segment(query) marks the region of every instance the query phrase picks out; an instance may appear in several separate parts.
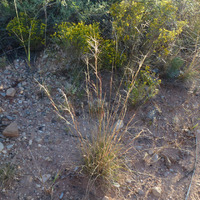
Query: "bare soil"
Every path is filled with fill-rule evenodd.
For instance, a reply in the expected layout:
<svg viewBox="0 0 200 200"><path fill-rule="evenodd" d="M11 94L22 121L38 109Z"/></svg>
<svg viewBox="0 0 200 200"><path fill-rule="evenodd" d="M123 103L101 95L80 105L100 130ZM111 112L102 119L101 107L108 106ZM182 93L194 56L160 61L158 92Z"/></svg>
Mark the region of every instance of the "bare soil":
<svg viewBox="0 0 200 200"><path fill-rule="evenodd" d="M58 76L47 71L41 75L40 69L32 70L28 68L23 60L15 60L13 65L9 65L4 69L0 69L0 106L1 110L0 117L0 142L4 145L4 149L0 154L0 164L2 168L7 163L11 163L15 168L15 175L11 181L7 184L0 185L0 200L56 200L60 199L67 200L80 200L82 199L99 200L106 196L111 200L158 200L156 199L169 200L200 199L200 194L198 190L198 184L200 183L198 179L199 169L199 149L196 154L197 132L199 128L198 123L200 119L200 93L199 80L193 83L185 84L175 82L162 84L158 96L137 108L138 109L129 107L124 121L125 125L131 117L136 114L132 124L123 140L124 145L129 144L132 148L126 154L124 159L129 171L125 176L121 177L121 181L111 189L106 190L97 184L92 185L88 178L81 170L82 161L78 147L78 138L73 135L65 123L58 117L54 111L50 101L38 85L37 80L46 84L51 92L56 98L60 96L57 89L69 83L65 77ZM90 126L86 110L84 113L80 105L88 103L84 98L79 99L72 94L68 94L73 101L74 99L77 118L86 135L87 130ZM11 139L5 138L2 134L3 129L13 121L16 121L19 127L20 133L20 137ZM7 89L12 87L16 89L16 93L14 97L6 97L5 94ZM151 191L154 186L161 187L161 195L156 197ZM103 82L109 86L109 79L102 76ZM141 131L140 137L133 139ZM45 181L45 176L49 178ZM188 189L189 193L187 198Z"/></svg>

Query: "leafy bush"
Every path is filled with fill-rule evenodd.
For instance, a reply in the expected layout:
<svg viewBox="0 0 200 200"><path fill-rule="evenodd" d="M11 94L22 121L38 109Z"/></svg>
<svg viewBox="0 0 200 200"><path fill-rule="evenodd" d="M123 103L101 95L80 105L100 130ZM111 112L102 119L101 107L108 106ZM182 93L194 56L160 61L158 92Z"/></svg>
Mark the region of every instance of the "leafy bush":
<svg viewBox="0 0 200 200"><path fill-rule="evenodd" d="M69 47L73 47L77 50L80 50L81 53L85 53L89 51L89 47L88 40L91 38L96 38L98 39L100 37L99 32L98 24L93 24L87 25L86 26L84 22L77 23L79 24L64 22L57 26L58 30L58 31L54 33L53 37L58 44L63 45L67 48Z"/></svg>
<svg viewBox="0 0 200 200"><path fill-rule="evenodd" d="M150 56L158 57L160 61L160 58L165 58L170 53L175 42L182 31L183 27L186 25L186 21L179 20L177 14L177 8L171 0L165 1L158 0L158 1L129 1L123 1L112 6L110 11L114 19L113 26L117 35L117 39L121 48L121 51L125 49L127 52L130 58L136 57L140 57L140 53L144 55L150 50Z"/></svg>
<svg viewBox="0 0 200 200"><path fill-rule="evenodd" d="M137 105L138 103L145 102L156 95L159 91L158 88L161 83L161 80L156 77L155 73L151 71L149 66L146 66L145 69L141 70L138 77L136 77L136 79L135 83L129 84L128 85L128 90L133 87L130 94L130 98L129 98L132 105ZM133 84L135 85L132 85Z"/></svg>
<svg viewBox="0 0 200 200"><path fill-rule="evenodd" d="M19 39L21 45L24 46L28 46L28 43L30 39L32 49L36 49L43 44L44 44L44 34L46 25L39 20L37 20L33 18L29 18L27 14L21 12L19 15L19 18L16 17L9 22L6 28L9 31L10 35L13 34Z"/></svg>
<svg viewBox="0 0 200 200"><path fill-rule="evenodd" d="M168 77L172 79L179 77L179 76L181 72L181 68L183 67L184 63L184 62L180 57L177 57L173 58L168 67L167 74Z"/></svg>
<svg viewBox="0 0 200 200"><path fill-rule="evenodd" d="M58 30L58 31L53 34L54 41L60 46L62 46L65 50L70 49L70 52L72 52L71 48L72 50L77 53L72 55L76 58L80 58L82 55L91 53L90 51L91 47L90 47L92 42L93 44L93 40L94 38L98 42L100 47L99 52L100 63L99 64L99 68L108 69L109 69L113 66L120 67L126 59L126 58L125 54L119 54L116 49L116 42L113 40L108 40L104 39L100 36L99 25L98 23L95 23L87 25L83 22L79 22L78 24L66 22L64 22L56 26Z"/></svg>
<svg viewBox="0 0 200 200"><path fill-rule="evenodd" d="M116 41L112 40L106 40L102 39L100 51L101 51L99 57L100 55L100 58L101 68L106 69L110 69L114 66L116 68L120 67L126 62L126 58L127 58L125 53L121 53L117 50L117 46Z"/></svg>

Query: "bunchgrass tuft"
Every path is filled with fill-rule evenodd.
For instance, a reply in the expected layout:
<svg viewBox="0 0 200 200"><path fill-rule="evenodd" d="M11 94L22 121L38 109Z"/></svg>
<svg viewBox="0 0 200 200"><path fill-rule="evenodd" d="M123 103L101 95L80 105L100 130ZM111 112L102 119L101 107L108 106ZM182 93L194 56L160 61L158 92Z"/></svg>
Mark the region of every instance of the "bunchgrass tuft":
<svg viewBox="0 0 200 200"><path fill-rule="evenodd" d="M0 168L0 188L2 188L9 187L13 180L14 179L16 170L15 171L15 166L10 163L8 163L6 164Z"/></svg>
<svg viewBox="0 0 200 200"><path fill-rule="evenodd" d="M68 126L72 128L71 131L77 136L79 143L78 148L79 148L82 156L83 172L89 177L88 190L97 181L103 181L101 185L111 186L119 180L119 175L126 170L124 163L124 156L130 148L130 143L126 145L122 142L134 118L134 114L128 121L125 126L124 124L127 108L127 106L130 94L135 82L135 78L133 78L131 86L124 97L120 94L120 88L116 91L112 91L113 82L113 78L111 75L110 86L110 93L108 98L103 91L102 82L98 68L99 45L98 41L93 38L89 39L90 50L91 54L86 55L85 59L87 67L86 76L86 91L88 99L89 117L85 118L89 124L89 129L86 137L82 131L84 129L79 126L78 120L72 105L69 101L66 94L60 89L63 103L60 105L56 104L46 87L40 84L40 87L44 89L48 96L58 116L66 122ZM147 56L144 56L139 65L138 70L135 74L138 74ZM63 113L63 111L67 112L71 118L70 121ZM91 102L95 102L95 109L91 110ZM91 58L93 58L94 62L90 63ZM119 88L122 84L123 80L119 84Z"/></svg>

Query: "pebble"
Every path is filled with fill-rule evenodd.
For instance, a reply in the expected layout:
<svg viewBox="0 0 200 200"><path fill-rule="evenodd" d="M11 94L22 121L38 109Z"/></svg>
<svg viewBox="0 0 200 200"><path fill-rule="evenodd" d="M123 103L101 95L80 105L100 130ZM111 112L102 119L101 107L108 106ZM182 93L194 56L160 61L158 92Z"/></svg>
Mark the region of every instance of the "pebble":
<svg viewBox="0 0 200 200"><path fill-rule="evenodd" d="M4 111L2 107L0 107L0 113L2 113Z"/></svg>
<svg viewBox="0 0 200 200"><path fill-rule="evenodd" d="M113 130L114 128L116 132L117 131L121 129L122 127L123 129L124 124L123 120L118 120L115 124Z"/></svg>
<svg viewBox="0 0 200 200"><path fill-rule="evenodd" d="M126 181L127 183L131 183L132 181L132 180L127 178Z"/></svg>
<svg viewBox="0 0 200 200"><path fill-rule="evenodd" d="M2 92L0 92L0 95L4 97L6 96L6 93Z"/></svg>
<svg viewBox="0 0 200 200"><path fill-rule="evenodd" d="M136 146L136 150L142 150L142 146Z"/></svg>
<svg viewBox="0 0 200 200"><path fill-rule="evenodd" d="M7 146L7 149L10 150L14 145L15 144L11 144Z"/></svg>
<svg viewBox="0 0 200 200"><path fill-rule="evenodd" d="M50 157L46 157L45 160L49 162L53 161Z"/></svg>
<svg viewBox="0 0 200 200"><path fill-rule="evenodd" d="M16 92L17 91L13 88L9 88L6 92L6 96L10 97L14 97Z"/></svg>
<svg viewBox="0 0 200 200"><path fill-rule="evenodd" d="M109 200L109 197L105 196L101 199L104 200Z"/></svg>
<svg viewBox="0 0 200 200"><path fill-rule="evenodd" d="M2 153L6 154L8 152L5 150L3 150Z"/></svg>
<svg viewBox="0 0 200 200"><path fill-rule="evenodd" d="M156 162L160 159L159 158L158 154L154 154L152 158L153 163L154 162Z"/></svg>
<svg viewBox="0 0 200 200"><path fill-rule="evenodd" d="M18 137L19 136L19 132L17 123L15 122L13 122L5 128L2 133L5 137Z"/></svg>
<svg viewBox="0 0 200 200"><path fill-rule="evenodd" d="M10 116L6 116L7 119L11 121L13 120L13 117Z"/></svg>
<svg viewBox="0 0 200 200"><path fill-rule="evenodd" d="M40 184L36 184L36 187L39 188L42 186Z"/></svg>
<svg viewBox="0 0 200 200"><path fill-rule="evenodd" d="M116 182L114 182L113 185L118 188L120 187L120 184Z"/></svg>
<svg viewBox="0 0 200 200"><path fill-rule="evenodd" d="M38 143L42 142L42 138L39 138L39 137L34 140Z"/></svg>
<svg viewBox="0 0 200 200"><path fill-rule="evenodd" d="M141 197L142 196L144 195L144 191L140 189L139 188L138 193Z"/></svg>
<svg viewBox="0 0 200 200"><path fill-rule="evenodd" d="M153 120L155 118L156 114L156 110L154 110L150 111L147 115L147 117L151 120Z"/></svg>
<svg viewBox="0 0 200 200"><path fill-rule="evenodd" d="M165 172L164 175L166 178L169 174L169 172Z"/></svg>
<svg viewBox="0 0 200 200"><path fill-rule="evenodd" d="M153 155L154 152L151 148L148 152L149 155Z"/></svg>
<svg viewBox="0 0 200 200"><path fill-rule="evenodd" d="M0 142L0 152L4 149L4 145Z"/></svg>
<svg viewBox="0 0 200 200"><path fill-rule="evenodd" d="M158 187L153 187L152 190L153 195L157 197L160 197L161 195L162 190L161 187L160 187L156 186Z"/></svg>
<svg viewBox="0 0 200 200"><path fill-rule="evenodd" d="M29 146L33 145L32 144L32 140L29 140Z"/></svg>
<svg viewBox="0 0 200 200"><path fill-rule="evenodd" d="M45 174L41 177L43 178L40 178L40 181L43 183L47 182L50 178L52 176L49 174Z"/></svg>
<svg viewBox="0 0 200 200"><path fill-rule="evenodd" d="M62 199L64 195L63 191L59 197L59 199Z"/></svg>

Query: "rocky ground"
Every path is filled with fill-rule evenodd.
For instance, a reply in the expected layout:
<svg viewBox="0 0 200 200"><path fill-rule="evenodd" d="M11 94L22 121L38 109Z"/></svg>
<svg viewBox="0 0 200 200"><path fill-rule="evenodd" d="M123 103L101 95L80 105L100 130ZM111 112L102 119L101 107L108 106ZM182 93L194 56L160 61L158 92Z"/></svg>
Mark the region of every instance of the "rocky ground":
<svg viewBox="0 0 200 200"><path fill-rule="evenodd" d="M1 169L5 170L0 172L2 181L0 188L0 199L17 200L36 200L61 199L68 200L89 199L94 200L98 199L109 200L116 199L120 200L124 199L131 200L152 200L156 199L173 200L192 199L200 199L200 194L197 187L199 182L194 175L199 173L199 151L196 152L197 135L200 128L198 123L200 119L200 89L198 81L186 86L186 85L175 83L167 83L162 85L158 96L140 107L137 112L132 107L128 110L126 118L124 120L124 125L136 113L132 127L122 141L127 145L136 136L138 132L143 131L141 135L131 143L132 149L125 155L125 162L130 171L122 180L119 184L115 184L113 190L106 192L102 191L98 186L92 188L86 196L88 178L82 173L80 173L81 159L79 152L76 146L78 142L77 138L72 135L67 126L56 114L48 98L41 89L36 81L46 84L53 95L59 99L59 95L58 88L64 85L68 87L70 84L66 78L49 72L41 73L41 69L36 66L35 70L28 68L23 60L15 60L14 63L8 66L4 69L0 69L0 161ZM87 118L78 105L77 107L76 114L85 132L90 128ZM8 171L7 176L2 179L6 168Z"/></svg>

